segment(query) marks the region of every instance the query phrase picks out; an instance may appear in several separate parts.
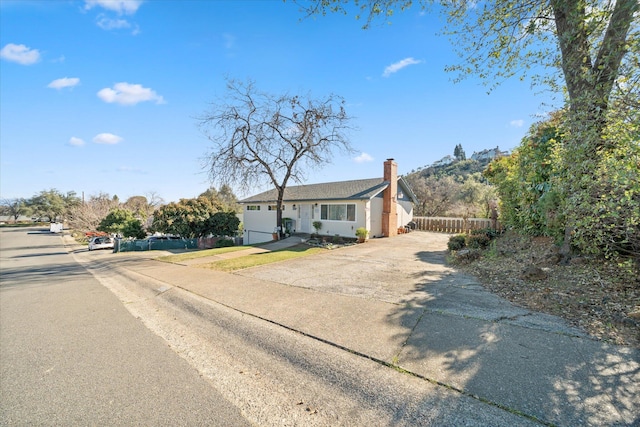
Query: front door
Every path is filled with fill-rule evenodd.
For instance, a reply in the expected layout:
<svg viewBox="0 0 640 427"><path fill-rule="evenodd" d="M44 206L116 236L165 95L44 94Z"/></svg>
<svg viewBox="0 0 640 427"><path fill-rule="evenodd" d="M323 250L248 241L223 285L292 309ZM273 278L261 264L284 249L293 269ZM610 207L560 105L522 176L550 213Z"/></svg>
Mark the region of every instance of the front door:
<svg viewBox="0 0 640 427"><path fill-rule="evenodd" d="M311 233L310 224L310 215L311 205L307 204L301 204L299 207L300 211L299 216L300 214L300 223L298 227L300 229L297 231L304 233Z"/></svg>

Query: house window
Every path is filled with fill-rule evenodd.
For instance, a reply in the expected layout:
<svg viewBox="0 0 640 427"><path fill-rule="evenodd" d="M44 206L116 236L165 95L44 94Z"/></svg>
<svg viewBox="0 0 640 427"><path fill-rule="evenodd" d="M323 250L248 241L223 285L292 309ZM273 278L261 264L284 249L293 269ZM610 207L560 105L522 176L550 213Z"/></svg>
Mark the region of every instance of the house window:
<svg viewBox="0 0 640 427"><path fill-rule="evenodd" d="M260 206L258 205L247 205L247 210L250 211L258 211L260 210Z"/></svg>
<svg viewBox="0 0 640 427"><path fill-rule="evenodd" d="M321 220L344 221L350 221L354 222L356 217L355 213L356 211L355 204L321 204Z"/></svg>
<svg viewBox="0 0 640 427"><path fill-rule="evenodd" d="M277 211L277 205L269 205L268 208L268 210L273 211ZM282 211L286 210L285 209L285 205L282 205Z"/></svg>

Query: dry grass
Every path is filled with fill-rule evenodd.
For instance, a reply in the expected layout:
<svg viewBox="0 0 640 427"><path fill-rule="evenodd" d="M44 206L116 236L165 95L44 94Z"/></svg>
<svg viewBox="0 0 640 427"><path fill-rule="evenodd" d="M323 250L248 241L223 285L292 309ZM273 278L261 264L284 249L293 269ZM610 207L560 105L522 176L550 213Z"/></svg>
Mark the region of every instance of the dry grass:
<svg viewBox="0 0 640 427"><path fill-rule="evenodd" d="M484 251L478 260L456 266L478 278L487 289L523 307L561 317L573 325L581 328L596 338L608 342L640 348L640 279L637 274L626 270L613 263L597 258L575 257L566 265L559 265L554 254L554 246L550 239L542 238L534 239L508 234L496 240L491 249ZM542 272L541 277L534 279L523 273L526 268L533 266L540 268Z"/></svg>

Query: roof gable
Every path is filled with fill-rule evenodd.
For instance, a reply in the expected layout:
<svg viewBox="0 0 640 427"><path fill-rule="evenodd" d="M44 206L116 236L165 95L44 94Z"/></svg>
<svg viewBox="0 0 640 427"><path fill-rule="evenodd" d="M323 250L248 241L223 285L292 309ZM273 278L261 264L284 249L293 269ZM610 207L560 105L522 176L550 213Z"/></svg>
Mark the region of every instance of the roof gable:
<svg viewBox="0 0 640 427"><path fill-rule="evenodd" d="M381 178L375 178L371 179L367 179L327 183L291 186L285 188L283 201L288 202L295 202L325 200L368 200L380 193L387 187L389 183ZM277 192L274 188L265 192L247 198L240 201L240 203L268 203L277 201Z"/></svg>
<svg viewBox="0 0 640 427"><path fill-rule="evenodd" d="M410 185L403 177L399 177L398 179L398 183L399 187L403 189L414 204L418 204L419 203L417 197L413 191Z"/></svg>

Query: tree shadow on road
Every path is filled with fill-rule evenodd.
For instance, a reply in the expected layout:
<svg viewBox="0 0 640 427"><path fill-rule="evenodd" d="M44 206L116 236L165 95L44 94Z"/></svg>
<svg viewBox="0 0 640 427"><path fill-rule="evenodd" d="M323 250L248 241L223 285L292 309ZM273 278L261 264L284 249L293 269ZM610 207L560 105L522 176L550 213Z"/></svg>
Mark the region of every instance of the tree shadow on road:
<svg viewBox="0 0 640 427"><path fill-rule="evenodd" d="M487 292L474 278L451 269L444 272L433 264L446 264L444 252L417 252L415 259L425 262L425 271L413 274L416 283L411 304L400 305L387 319L395 325L404 325L408 338L394 361L400 367L435 382L454 388L462 393L547 423L562 425L638 425L640 418L636 409L640 406L640 352L634 348L610 345L566 332L562 319L530 312Z"/></svg>
<svg viewBox="0 0 640 427"><path fill-rule="evenodd" d="M0 287L3 289L32 286L37 285L37 286L48 285L52 283L54 278L56 279L61 278L70 279L84 275L87 275L86 269L79 264L74 263L59 265L48 265L35 267L31 266L11 268L3 268L0 274ZM40 256L43 254L36 254L33 256Z"/></svg>

